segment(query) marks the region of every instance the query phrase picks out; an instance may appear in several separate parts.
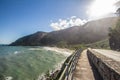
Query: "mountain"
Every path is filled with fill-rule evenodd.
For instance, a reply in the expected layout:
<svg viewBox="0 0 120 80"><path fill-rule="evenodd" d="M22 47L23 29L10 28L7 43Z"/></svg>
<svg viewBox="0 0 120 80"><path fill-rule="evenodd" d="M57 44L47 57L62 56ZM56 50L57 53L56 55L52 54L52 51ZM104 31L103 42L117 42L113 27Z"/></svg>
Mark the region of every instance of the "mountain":
<svg viewBox="0 0 120 80"><path fill-rule="evenodd" d="M39 32L23 37L17 40L11 44L9 45L21 45L25 46L30 45L30 46L43 45L48 46L48 45L52 46L62 44L72 45L75 44L87 44L99 41L104 39L108 37L109 28L115 25L118 19L117 17L108 17L110 18L106 18L90 21L88 22L82 26L76 26L61 30L57 31L53 31L48 33L44 32Z"/></svg>
<svg viewBox="0 0 120 80"><path fill-rule="evenodd" d="M21 38L10 44L11 45L18 46L16 45L29 46L27 45L31 46L36 45L36 46L41 45L40 40L46 35L48 34L45 32L41 32L39 31L35 33L30 35L25 36Z"/></svg>

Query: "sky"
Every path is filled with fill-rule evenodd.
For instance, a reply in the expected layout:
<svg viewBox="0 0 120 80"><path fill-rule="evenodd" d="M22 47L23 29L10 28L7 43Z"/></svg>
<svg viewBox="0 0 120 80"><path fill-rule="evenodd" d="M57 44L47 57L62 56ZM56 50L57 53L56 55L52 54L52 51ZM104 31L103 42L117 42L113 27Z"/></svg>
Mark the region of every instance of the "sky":
<svg viewBox="0 0 120 80"><path fill-rule="evenodd" d="M98 4L94 2L99 0L0 0L0 44L8 44L23 36L28 35L34 33L38 31L51 32L49 31L64 29L72 26L81 25L85 24L90 17L93 17L94 13L93 14L92 6L97 7L92 5L94 5ZM92 7L90 8L89 8L90 6ZM101 15L103 14L98 14ZM108 7L110 7L109 5ZM96 17L95 15L94 17ZM99 6L98 7L99 9ZM93 9L95 10L94 8Z"/></svg>

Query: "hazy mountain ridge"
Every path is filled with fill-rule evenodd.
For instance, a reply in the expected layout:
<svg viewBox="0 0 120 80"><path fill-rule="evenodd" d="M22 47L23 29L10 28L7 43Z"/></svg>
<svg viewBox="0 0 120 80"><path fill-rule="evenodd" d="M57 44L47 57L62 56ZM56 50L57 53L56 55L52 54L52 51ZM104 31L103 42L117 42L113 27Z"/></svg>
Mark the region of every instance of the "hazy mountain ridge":
<svg viewBox="0 0 120 80"><path fill-rule="evenodd" d="M21 38L17 40L13 43L10 45L20 45L27 46L31 45L29 46L44 45L56 45L62 42L69 45L75 44L79 44L83 43L86 44L91 43L102 40L108 37L108 31L110 27L114 26L114 23L115 25L118 19L117 17L108 17L110 18L105 18L92 21L87 22L87 23L82 26L76 26L61 30L57 31L53 31L48 33L44 32L38 32L31 35L26 36Z"/></svg>
<svg viewBox="0 0 120 80"><path fill-rule="evenodd" d="M40 45L41 45L40 40L46 35L48 34L45 32L44 32L39 31L35 33L30 35L25 36L21 38L20 38L11 44L9 45L16 45L14 46L19 45L28 46L29 45L30 46L37 45L35 46Z"/></svg>

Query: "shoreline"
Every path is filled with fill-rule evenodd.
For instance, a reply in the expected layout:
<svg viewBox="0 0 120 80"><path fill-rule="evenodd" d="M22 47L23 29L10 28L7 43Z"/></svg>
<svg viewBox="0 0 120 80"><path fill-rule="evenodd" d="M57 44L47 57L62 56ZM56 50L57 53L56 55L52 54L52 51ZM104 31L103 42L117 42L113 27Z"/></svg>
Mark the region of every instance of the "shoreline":
<svg viewBox="0 0 120 80"><path fill-rule="evenodd" d="M61 66L62 67L64 63L68 56L70 56L74 51L75 50L70 50L65 48L63 49L64 48L52 47L43 47L43 49L57 52L57 54L61 54L66 57L66 59L63 60L55 65L54 66L54 70L50 70L49 73L51 77L53 75L56 74L56 72L61 70ZM37 80L45 80L49 77L44 76L46 75L44 72L43 74L39 76Z"/></svg>
<svg viewBox="0 0 120 80"><path fill-rule="evenodd" d="M59 53L67 57L71 55L74 51L75 50L72 50L65 48L51 47L43 47L43 49L53 51L57 52L59 55Z"/></svg>
<svg viewBox="0 0 120 80"><path fill-rule="evenodd" d="M60 71L62 66L63 66L63 62L64 63L66 59L60 62L55 65L54 64L54 69L49 70L49 76L46 76L46 73L42 73L41 76L40 74L37 80L46 80L50 78L50 76L51 76L57 72L58 71L59 72Z"/></svg>

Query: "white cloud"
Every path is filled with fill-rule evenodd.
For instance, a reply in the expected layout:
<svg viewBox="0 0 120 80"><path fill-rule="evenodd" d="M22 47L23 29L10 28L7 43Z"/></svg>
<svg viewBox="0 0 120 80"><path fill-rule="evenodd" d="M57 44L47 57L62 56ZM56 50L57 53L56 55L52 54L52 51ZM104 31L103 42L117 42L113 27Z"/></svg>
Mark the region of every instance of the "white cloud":
<svg viewBox="0 0 120 80"><path fill-rule="evenodd" d="M57 23L51 23L50 25L53 29L58 30L60 30L59 24Z"/></svg>
<svg viewBox="0 0 120 80"><path fill-rule="evenodd" d="M74 26L80 26L86 23L88 21L84 20L80 20L82 19L75 17L77 16L72 16L72 17L65 19L67 20L59 19L58 22L53 22L49 25L55 30L59 30L63 29Z"/></svg>

